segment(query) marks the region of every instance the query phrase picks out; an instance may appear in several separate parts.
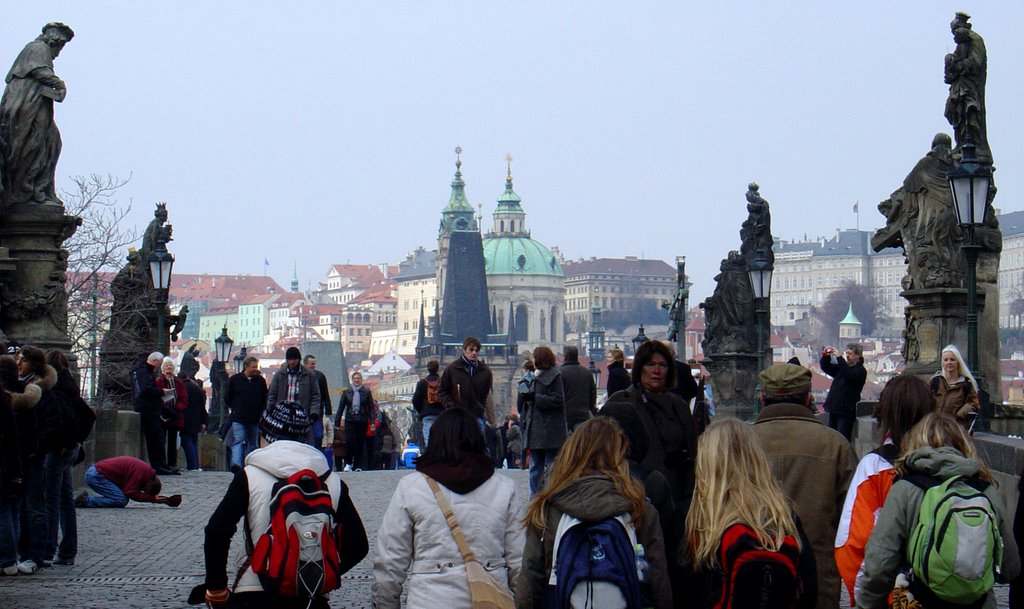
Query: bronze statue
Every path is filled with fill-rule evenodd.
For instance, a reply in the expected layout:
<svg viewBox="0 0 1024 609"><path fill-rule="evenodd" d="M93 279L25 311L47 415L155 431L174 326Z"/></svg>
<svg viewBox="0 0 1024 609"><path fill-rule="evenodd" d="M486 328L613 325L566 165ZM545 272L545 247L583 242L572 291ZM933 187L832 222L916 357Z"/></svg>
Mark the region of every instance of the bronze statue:
<svg viewBox="0 0 1024 609"><path fill-rule="evenodd" d="M54 60L75 33L63 23L49 23L42 28L41 35L24 47L5 78L6 86L0 105L0 173L5 207L24 203L61 205L55 186L55 169L61 149L61 137L54 121L54 102L62 102L66 95L66 84L53 72Z"/></svg>
<svg viewBox="0 0 1024 609"><path fill-rule="evenodd" d="M992 157L987 138L985 102L985 89L987 73L987 58L984 40L973 30L967 13L957 12L950 26L956 45L955 50L945 56L944 80L949 86L949 94L943 114L953 128L956 142L956 157L969 136L977 147L978 161L991 163Z"/></svg>

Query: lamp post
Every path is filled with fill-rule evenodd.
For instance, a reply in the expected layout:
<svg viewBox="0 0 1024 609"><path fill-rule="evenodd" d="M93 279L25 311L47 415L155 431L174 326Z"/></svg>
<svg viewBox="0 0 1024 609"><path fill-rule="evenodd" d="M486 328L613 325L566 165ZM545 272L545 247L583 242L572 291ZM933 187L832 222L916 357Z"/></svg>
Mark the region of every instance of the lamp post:
<svg viewBox="0 0 1024 609"><path fill-rule="evenodd" d="M947 173L958 223L965 231L965 243L961 246L967 263L966 287L967 291L967 302L968 364L978 383L978 394L980 406L980 418L977 429L988 430L993 413L990 397L984 387L984 374L979 367L977 293L976 269L981 246L976 243L975 227L984 223L991 181L991 167L977 159L976 146L969 135L963 145L961 159L955 168Z"/></svg>
<svg viewBox="0 0 1024 609"><path fill-rule="evenodd" d="M766 252L762 249L758 249L755 253L754 258L748 264L748 274L754 298L755 308L757 339L758 382L755 391L755 401L759 398L761 390L759 372L765 368L765 349L764 340L768 323L767 317L773 269L773 265L769 262Z"/></svg>
<svg viewBox="0 0 1024 609"><path fill-rule="evenodd" d="M155 249L149 259L150 274L156 295L157 321L157 339L156 350L166 355L168 351L167 339L168 335L165 325L165 318L168 299L171 274L174 258L166 249L166 242L158 239Z"/></svg>
<svg viewBox="0 0 1024 609"><path fill-rule="evenodd" d="M632 342L635 356L636 351L643 343L648 342L649 338L645 335L644 330L644 326L641 324L639 327L639 331L636 337L633 338L631 342Z"/></svg>
<svg viewBox="0 0 1024 609"><path fill-rule="evenodd" d="M221 334L215 341L215 359L211 366L211 383L213 391L213 403L210 414L210 423L207 428L213 433L218 433L225 418L225 407L224 398L227 387L228 375L226 371L226 365L229 360L234 340L228 337L226 325Z"/></svg>
<svg viewBox="0 0 1024 609"><path fill-rule="evenodd" d="M236 374L241 373L244 367L244 361L247 356L247 348L243 344L240 348L239 353L235 356L234 361L234 370Z"/></svg>

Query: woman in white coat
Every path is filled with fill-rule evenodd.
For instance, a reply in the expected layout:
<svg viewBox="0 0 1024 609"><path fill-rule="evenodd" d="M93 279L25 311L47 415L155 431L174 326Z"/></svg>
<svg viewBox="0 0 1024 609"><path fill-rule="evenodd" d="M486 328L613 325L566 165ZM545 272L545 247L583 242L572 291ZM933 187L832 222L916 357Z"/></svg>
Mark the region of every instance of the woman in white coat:
<svg viewBox="0 0 1024 609"><path fill-rule="evenodd" d="M463 409L452 408L439 415L431 430L431 441L423 455L417 460L416 471L400 480L384 515L377 537L377 556L374 563L373 606L379 609L398 609L404 581L408 573L407 608L470 607L469 586L462 556L426 476L437 481L476 558L496 581L513 591L520 573L525 536L522 520L522 506L512 479L495 472L476 418Z"/></svg>

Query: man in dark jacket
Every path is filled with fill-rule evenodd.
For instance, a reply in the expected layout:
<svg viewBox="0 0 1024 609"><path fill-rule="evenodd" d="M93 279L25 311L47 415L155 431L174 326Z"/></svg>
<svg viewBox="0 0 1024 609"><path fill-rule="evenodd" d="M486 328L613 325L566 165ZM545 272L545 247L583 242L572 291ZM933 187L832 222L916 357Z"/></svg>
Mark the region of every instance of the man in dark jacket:
<svg viewBox="0 0 1024 609"><path fill-rule="evenodd" d="M676 382L675 387L669 388L671 392L679 396L688 405L693 398L697 397L700 392L699 386L692 374L692 368L687 364L675 358L674 363L676 371ZM664 340L659 341L670 349L674 358L676 357L675 347L670 341Z"/></svg>
<svg viewBox="0 0 1024 609"><path fill-rule="evenodd" d="M596 385L592 374L586 369L581 366L578 360L578 350L576 346L569 345L564 348L563 363L560 368L564 392L566 420L569 431L573 431L580 425L596 414Z"/></svg>
<svg viewBox="0 0 1024 609"><path fill-rule="evenodd" d="M493 379L491 371L479 358L479 352L482 346L479 340L474 337L468 337L463 341L462 355L446 367L439 380L438 394L445 408L461 407L474 415L479 420L482 434L486 424L485 417L488 413L487 403L492 389ZM490 421L493 426L496 421ZM493 417L493 411L489 414Z"/></svg>
<svg viewBox="0 0 1024 609"><path fill-rule="evenodd" d="M422 424L423 436L423 449L426 449L429 440L430 430L435 420L443 412L444 407L440 400L438 389L439 385L439 362L435 360L430 360L427 365L428 375L417 383L412 399L412 404L419 416Z"/></svg>
<svg viewBox="0 0 1024 609"><path fill-rule="evenodd" d="M829 413L829 426L838 431L848 440L852 440L852 433L856 417L856 406L861 397L861 392L866 381L867 374L863 362L863 347L856 343L849 343L842 358L837 357L836 348L830 347L824 348L820 361L821 370L834 378L824 405L825 410Z"/></svg>
<svg viewBox="0 0 1024 609"><path fill-rule="evenodd" d="M319 385L313 374L306 368L301 365L301 351L295 347L289 347L286 351L286 362L274 375L270 383L267 401L267 406L282 402L298 402L311 420L318 420L322 417ZM308 443L319 450L319 444L314 442L312 426L309 432Z"/></svg>
<svg viewBox="0 0 1024 609"><path fill-rule="evenodd" d="M351 378L351 385L343 391L339 403L336 424L346 435L346 443L345 470L350 471L354 469L369 469L371 464L365 458L368 427L371 417L375 417L375 406L372 395L369 389L363 385L362 373L354 372ZM375 437L371 435L371 445Z"/></svg>
<svg viewBox="0 0 1024 609"><path fill-rule="evenodd" d="M247 356L243 362L243 371L232 376L229 380L225 396L225 403L229 409L233 438L231 458L231 469L234 471L243 467L245 457L258 447L258 424L267 403L268 390L266 382L259 370L259 360L253 356Z"/></svg>
<svg viewBox="0 0 1024 609"><path fill-rule="evenodd" d="M156 386L155 380L164 357L160 352L153 352L131 372L131 377L134 408L140 415L140 422L145 440L149 462L158 475L169 475L176 472L166 462L165 444L166 434L160 423L160 410L164 391Z"/></svg>
<svg viewBox="0 0 1024 609"><path fill-rule="evenodd" d="M183 381L188 397L188 404L184 417L184 424L181 434L181 441L185 454L188 471L201 471L198 448L198 434L206 429L208 421L207 400L207 394L195 378L195 370L186 370L184 364L178 376Z"/></svg>

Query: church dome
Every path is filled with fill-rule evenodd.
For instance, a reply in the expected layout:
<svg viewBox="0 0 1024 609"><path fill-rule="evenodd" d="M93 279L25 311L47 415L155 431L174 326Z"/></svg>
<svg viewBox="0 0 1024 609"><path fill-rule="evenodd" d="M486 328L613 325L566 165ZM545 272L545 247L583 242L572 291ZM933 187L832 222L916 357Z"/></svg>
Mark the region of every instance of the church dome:
<svg viewBox="0 0 1024 609"><path fill-rule="evenodd" d="M483 240L485 263L485 271L487 275L536 275L562 277L564 273L560 264L550 250L542 244L528 237L498 236L489 236Z"/></svg>

